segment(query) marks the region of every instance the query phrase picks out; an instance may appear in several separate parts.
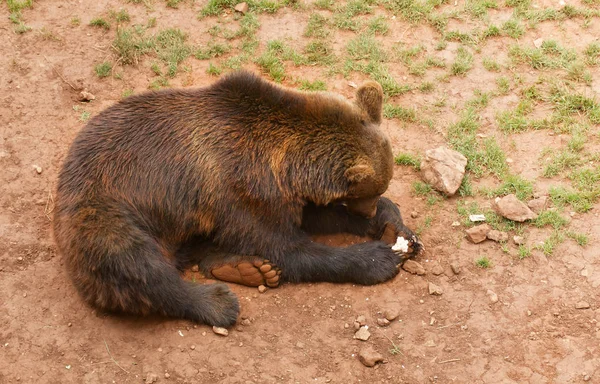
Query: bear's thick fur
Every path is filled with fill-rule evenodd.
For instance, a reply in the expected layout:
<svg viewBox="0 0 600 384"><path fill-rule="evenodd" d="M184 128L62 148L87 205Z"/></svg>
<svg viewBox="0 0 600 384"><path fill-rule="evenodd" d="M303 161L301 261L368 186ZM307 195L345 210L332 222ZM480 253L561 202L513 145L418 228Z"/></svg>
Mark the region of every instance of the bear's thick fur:
<svg viewBox="0 0 600 384"><path fill-rule="evenodd" d="M243 70L226 76L207 88L151 92L129 97L98 114L83 128L72 145L59 176L54 222L55 238L76 287L86 301L99 309L137 314L155 313L220 326L231 326L236 320L239 310L238 300L225 284L200 285L182 280L179 270L192 261L199 263L204 273L218 275L220 265L240 265L240 276L261 271L257 278L275 286L280 280L295 282L321 281L375 284L396 276L402 257L381 240L336 249L310 240L310 233L347 232L379 239L386 235L392 244L397 234L416 239L403 225L399 210L390 200L379 197L387 188L393 172L393 157L389 140L380 129L383 91L378 83L368 82L357 90L355 103L330 93L306 93L284 88Z"/></svg>

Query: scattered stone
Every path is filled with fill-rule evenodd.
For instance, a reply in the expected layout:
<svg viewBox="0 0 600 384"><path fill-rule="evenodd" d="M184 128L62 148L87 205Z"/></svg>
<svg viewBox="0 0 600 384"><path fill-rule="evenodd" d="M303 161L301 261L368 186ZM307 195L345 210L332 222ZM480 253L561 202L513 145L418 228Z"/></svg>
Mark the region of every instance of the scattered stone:
<svg viewBox="0 0 600 384"><path fill-rule="evenodd" d="M213 326L212 329L214 333L223 336L228 336L228 332L229 333L227 329L220 327Z"/></svg>
<svg viewBox="0 0 600 384"><path fill-rule="evenodd" d="M460 264L456 262L454 262L450 264L451 270L452 268L453 273L457 275L460 274L461 270Z"/></svg>
<svg viewBox="0 0 600 384"><path fill-rule="evenodd" d="M580 272L581 276L586 277L590 274L589 273L587 269L582 269Z"/></svg>
<svg viewBox="0 0 600 384"><path fill-rule="evenodd" d="M513 194L508 195L501 198L496 198L495 203L495 209L497 213L506 218L513 221L522 222L534 219L538 216L522 202Z"/></svg>
<svg viewBox="0 0 600 384"><path fill-rule="evenodd" d="M538 38L533 41L533 43L536 48L540 48L542 46L544 39L542 38Z"/></svg>
<svg viewBox="0 0 600 384"><path fill-rule="evenodd" d="M359 351L358 357L360 362L364 365L368 367L374 367L378 362L383 362L384 358L381 354L374 350L371 346L367 346Z"/></svg>
<svg viewBox="0 0 600 384"><path fill-rule="evenodd" d="M146 384L150 384L154 383L158 380L158 376L156 374L152 373L151 373L147 375L145 382Z"/></svg>
<svg viewBox="0 0 600 384"><path fill-rule="evenodd" d="M363 326L355 333L354 338L362 341L366 341L369 339L370 335L370 333L367 326Z"/></svg>
<svg viewBox="0 0 600 384"><path fill-rule="evenodd" d="M587 374L584 374L583 378L584 382L585 380L586 382L591 380L591 376Z"/></svg>
<svg viewBox="0 0 600 384"><path fill-rule="evenodd" d="M487 238L496 242L507 242L508 240L508 233L496 230L490 230L487 234Z"/></svg>
<svg viewBox="0 0 600 384"><path fill-rule="evenodd" d="M382 327L388 326L390 323L390 321L385 318L378 318L377 320L377 324Z"/></svg>
<svg viewBox="0 0 600 384"><path fill-rule="evenodd" d="M435 347L436 345L434 341L432 340L428 340L425 344L426 347Z"/></svg>
<svg viewBox="0 0 600 384"><path fill-rule="evenodd" d="M358 321L354 321L353 326L354 330L357 331L359 330L361 326L359 322Z"/></svg>
<svg viewBox="0 0 600 384"><path fill-rule="evenodd" d="M490 299L491 302L494 303L498 302L498 297L496 293L491 290L488 289L486 294L487 294Z"/></svg>
<svg viewBox="0 0 600 384"><path fill-rule="evenodd" d="M169 377L170 379L170 375L167 371L164 375L164 377L168 379Z"/></svg>
<svg viewBox="0 0 600 384"><path fill-rule="evenodd" d="M247 3L245 2L244 2L237 4L234 8L234 10L243 14L247 13L249 9L249 7Z"/></svg>
<svg viewBox="0 0 600 384"><path fill-rule="evenodd" d="M525 240L523 236L514 236L513 238L513 242L517 245L521 245L525 244Z"/></svg>
<svg viewBox="0 0 600 384"><path fill-rule="evenodd" d="M196 346L195 345L191 345L190 348L191 350L195 350Z"/></svg>
<svg viewBox="0 0 600 384"><path fill-rule="evenodd" d="M529 310L527 310L527 316L531 316L532 314L533 313Z"/></svg>
<svg viewBox="0 0 600 384"><path fill-rule="evenodd" d="M383 314L384 318L389 321L393 321L399 317L400 313L401 312L397 309L393 308L389 308L385 310L384 309Z"/></svg>
<svg viewBox="0 0 600 384"><path fill-rule="evenodd" d="M359 323L360 326L362 326L366 325L366 317L363 315L359 315L356 319L355 321Z"/></svg>
<svg viewBox="0 0 600 384"><path fill-rule="evenodd" d="M444 270L442 266L438 263L436 263L432 266L431 271L431 273L434 275L438 276L442 274L443 274Z"/></svg>
<svg viewBox="0 0 600 384"><path fill-rule="evenodd" d="M440 147L426 151L425 158L421 163L420 167L422 176L424 180L437 190L449 196L455 195L461 184L465 173L465 167L467 163L467 158L458 152L445 147Z"/></svg>
<svg viewBox="0 0 600 384"><path fill-rule="evenodd" d="M431 295L442 295L443 293L443 289L440 287L431 282L429 282L428 288L430 296Z"/></svg>
<svg viewBox="0 0 600 384"><path fill-rule="evenodd" d="M344 329L349 329L350 325L347 323L344 324Z"/></svg>
<svg viewBox="0 0 600 384"><path fill-rule="evenodd" d="M403 269L408 272L414 274L419 275L423 275L425 274L425 270L423 266L419 263L413 260L408 260L403 263L402 268Z"/></svg>
<svg viewBox="0 0 600 384"><path fill-rule="evenodd" d="M199 267L198 265L194 265L193 267L192 265L191 271L194 272L199 272Z"/></svg>
<svg viewBox="0 0 600 384"><path fill-rule="evenodd" d="M456 221L455 221L450 225L453 227L457 227L461 225L460 222Z"/></svg>
<svg viewBox="0 0 600 384"><path fill-rule="evenodd" d="M267 291L267 287L263 285L259 285L258 288L259 293L263 293Z"/></svg>
<svg viewBox="0 0 600 384"><path fill-rule="evenodd" d="M299 341L298 343L297 341L296 347L300 349L303 349L305 346L305 344Z"/></svg>
<svg viewBox="0 0 600 384"><path fill-rule="evenodd" d="M95 100L95 95L94 95L86 90L84 90L80 92L80 101L87 102L94 100Z"/></svg>
<svg viewBox="0 0 600 384"><path fill-rule="evenodd" d="M466 230L467 238L470 241L476 244L479 243L483 242L487 237L488 232L491 230L490 226L487 224L482 224L477 226L470 228Z"/></svg>
<svg viewBox="0 0 600 384"><path fill-rule="evenodd" d="M348 86L349 86L353 88L357 88L358 86L355 82L351 81L348 82Z"/></svg>
<svg viewBox="0 0 600 384"><path fill-rule="evenodd" d="M412 219L413 218L417 218L418 216L418 212L414 211L412 211L410 215Z"/></svg>
<svg viewBox="0 0 600 384"><path fill-rule="evenodd" d="M68 325L68 327L71 327L72 325L73 324L69 322Z"/></svg>
<svg viewBox="0 0 600 384"><path fill-rule="evenodd" d="M548 202L548 196L541 196L541 197L533 199L527 202L527 206L534 212L538 214L544 210L546 209Z"/></svg>
<svg viewBox="0 0 600 384"><path fill-rule="evenodd" d="M245 318L247 319L242 319L241 323L243 326L247 326L251 325L251 323L250 319Z"/></svg>
<svg viewBox="0 0 600 384"><path fill-rule="evenodd" d="M33 165L33 167L35 170L37 174L41 174L43 170L42 167L41 167L37 165Z"/></svg>
<svg viewBox="0 0 600 384"><path fill-rule="evenodd" d="M578 309L588 309L590 308L590 304L585 301L581 301L577 303L576 302L575 308Z"/></svg>
<svg viewBox="0 0 600 384"><path fill-rule="evenodd" d="M472 222L482 222L486 220L485 215L481 214L476 214L472 215L469 215L469 220Z"/></svg>

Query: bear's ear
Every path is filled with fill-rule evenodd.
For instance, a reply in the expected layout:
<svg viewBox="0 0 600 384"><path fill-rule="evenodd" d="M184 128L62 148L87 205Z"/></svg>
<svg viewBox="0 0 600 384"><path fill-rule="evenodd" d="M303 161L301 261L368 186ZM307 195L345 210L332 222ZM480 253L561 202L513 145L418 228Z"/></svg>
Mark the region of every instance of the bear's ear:
<svg viewBox="0 0 600 384"><path fill-rule="evenodd" d="M370 81L363 84L357 89L356 96L356 103L367 115L372 122L377 124L381 123L382 117L383 94L383 90L380 84L374 81Z"/></svg>
<svg viewBox="0 0 600 384"><path fill-rule="evenodd" d="M357 164L347 169L344 174L348 181L352 184L362 184L371 182L375 178L375 173L374 169L370 165L362 164Z"/></svg>

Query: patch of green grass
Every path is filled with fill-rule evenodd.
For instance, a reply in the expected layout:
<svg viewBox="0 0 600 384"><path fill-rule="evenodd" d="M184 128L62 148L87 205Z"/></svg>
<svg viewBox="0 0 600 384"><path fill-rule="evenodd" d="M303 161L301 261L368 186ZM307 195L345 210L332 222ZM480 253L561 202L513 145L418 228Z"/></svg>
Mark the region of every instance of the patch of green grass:
<svg viewBox="0 0 600 384"><path fill-rule="evenodd" d="M593 42L588 45L584 51L585 59L585 64L590 65L594 66L600 64L600 43L596 42Z"/></svg>
<svg viewBox="0 0 600 384"><path fill-rule="evenodd" d="M485 269L487 269L491 267L492 265L491 260L486 256L482 256L482 257L476 260L475 261L475 265L480 268Z"/></svg>
<svg viewBox="0 0 600 384"><path fill-rule="evenodd" d="M568 224L570 222L566 218L562 217L558 211L554 210L545 210L539 214L537 218L533 221L533 225L537 227L543 227L549 225L553 227L554 229L558 229Z"/></svg>
<svg viewBox="0 0 600 384"><path fill-rule="evenodd" d="M109 30L110 28L110 23L104 19L102 18L95 18L90 21L89 25L92 26L105 29L105 30Z"/></svg>
<svg viewBox="0 0 600 384"><path fill-rule="evenodd" d="M91 115L91 113L87 111L84 110L80 115L79 120L82 122L86 122L90 119Z"/></svg>
<svg viewBox="0 0 600 384"><path fill-rule="evenodd" d="M569 179L571 180L573 185L577 190L582 191L593 191L596 189L600 189L600 165L595 168L586 168L573 170L569 175Z"/></svg>
<svg viewBox="0 0 600 384"><path fill-rule="evenodd" d="M388 68L383 63L371 61L365 65L350 60L346 62L346 70L356 70L367 74L374 80L380 83L386 96L391 97L405 93L411 90L410 85L401 85L396 80L389 72Z"/></svg>
<svg viewBox="0 0 600 384"><path fill-rule="evenodd" d="M325 91L327 90L327 86L325 82L318 79L312 82L311 82L307 80L301 80L299 89L301 90L316 91Z"/></svg>
<svg viewBox="0 0 600 384"><path fill-rule="evenodd" d="M208 47L197 49L194 53L195 57L200 60L204 60L221 56L230 52L232 47L227 44L222 44L213 42L209 42Z"/></svg>
<svg viewBox="0 0 600 384"><path fill-rule="evenodd" d="M546 165L543 172L543 176L549 178L557 175L561 173L565 170L569 168L575 167L581 164L581 159L580 155L569 150L564 150L555 154L551 159L550 163Z"/></svg>
<svg viewBox="0 0 600 384"><path fill-rule="evenodd" d="M575 52L561 47L556 41L550 40L545 40L540 48L526 48L518 46L513 46L509 48L509 56L514 63L518 64L522 63L530 65L534 69L543 69L566 68L568 64L576 60L577 57Z"/></svg>
<svg viewBox="0 0 600 384"><path fill-rule="evenodd" d="M394 50L399 60L406 64L409 64L424 51L424 46L419 45L406 48L394 47Z"/></svg>
<svg viewBox="0 0 600 384"><path fill-rule="evenodd" d="M380 47L381 44L375 39L373 33L361 33L355 38L349 41L347 47L347 51L350 57L354 60L369 60L379 62L384 61L386 57L385 52Z"/></svg>
<svg viewBox="0 0 600 384"><path fill-rule="evenodd" d="M418 88L421 92L426 93L432 92L434 90L435 86L433 82L426 81L426 82L421 83L421 84Z"/></svg>
<svg viewBox="0 0 600 384"><path fill-rule="evenodd" d="M209 0L205 6L201 10L199 16L200 18L208 16L217 16L221 14L224 9L232 9L241 1L235 0ZM287 5L289 1L258 0L246 0L250 12L263 13L275 13L281 8ZM171 1L182 1L180 0L168 0Z"/></svg>
<svg viewBox="0 0 600 384"><path fill-rule="evenodd" d="M474 195L473 188L470 178L468 174L465 174L462 181L460 186L458 192L461 197L473 196Z"/></svg>
<svg viewBox="0 0 600 384"><path fill-rule="evenodd" d="M510 194L515 194L518 199L523 201L529 199L533 198L533 182L525 179L518 175L511 175L504 176L503 182L500 186L492 191L491 196L504 196Z"/></svg>
<svg viewBox="0 0 600 384"><path fill-rule="evenodd" d="M256 64L263 69L264 72L268 74L274 81L279 82L283 81L285 78L285 68L283 63L277 56L273 51L268 50L255 60Z"/></svg>
<svg viewBox="0 0 600 384"><path fill-rule="evenodd" d="M587 245L589 241L589 239L587 235L586 234L569 231L567 234L568 237L576 241L578 245L582 246L583 247Z"/></svg>
<svg viewBox="0 0 600 384"><path fill-rule="evenodd" d="M333 63L337 60L335 56L333 47L327 42L322 40L315 40L308 43L304 49L304 53L306 57L307 64L314 65L329 65Z"/></svg>
<svg viewBox="0 0 600 384"><path fill-rule="evenodd" d="M367 26L369 30L369 31L375 34L385 35L388 33L389 29L389 25L386 20L387 19L383 16L377 16L368 21Z"/></svg>
<svg viewBox="0 0 600 384"><path fill-rule="evenodd" d="M118 62L125 65L130 64L137 64L141 56L145 55L153 49L155 43L153 39L146 37L144 28L139 26L135 26L130 28L126 27L118 28L115 39L113 42L112 47L115 51L118 57Z"/></svg>
<svg viewBox="0 0 600 384"><path fill-rule="evenodd" d="M327 27L328 25L328 20L323 16L317 13L313 13L309 18L308 23L306 27L304 32L304 36L308 37L323 38L327 37L330 33Z"/></svg>
<svg viewBox="0 0 600 384"><path fill-rule="evenodd" d="M151 89L157 90L163 88L169 87L169 83L167 78L163 76L161 76L156 78L149 84L148 88Z"/></svg>
<svg viewBox="0 0 600 384"><path fill-rule="evenodd" d="M469 33L467 33L456 31L449 31L444 34L444 39L450 41L454 41L459 42L463 44L476 44L478 39L477 38L477 37Z"/></svg>
<svg viewBox="0 0 600 384"><path fill-rule="evenodd" d="M130 16L127 10L125 9L120 9L118 12L113 10L109 11L109 16L114 19L117 23L126 22L130 21Z"/></svg>
<svg viewBox="0 0 600 384"><path fill-rule="evenodd" d="M180 2L184 1L182 0L166 0L166 5L167 7L177 9Z"/></svg>
<svg viewBox="0 0 600 384"><path fill-rule="evenodd" d="M489 102L489 93L482 92L481 90L475 88L473 98L469 100L466 102L466 106L475 108L478 109L486 108Z"/></svg>
<svg viewBox="0 0 600 384"><path fill-rule="evenodd" d="M526 245L522 244L520 244L518 250L518 258L522 260L531 256L531 248Z"/></svg>
<svg viewBox="0 0 600 384"><path fill-rule="evenodd" d="M422 196L420 197L426 196L432 192L433 191L432 187L428 184L420 181L414 181L412 185L414 194L417 196Z"/></svg>
<svg viewBox="0 0 600 384"><path fill-rule="evenodd" d="M170 77L174 77L181 62L191 55L192 49L186 42L188 36L179 29L171 28L159 32L155 39L155 50L158 58L164 61L168 68L168 74Z"/></svg>
<svg viewBox="0 0 600 384"><path fill-rule="evenodd" d="M564 234L556 230L540 245L535 247L540 250L547 256L551 256L558 245L564 242L565 238Z"/></svg>
<svg viewBox="0 0 600 384"><path fill-rule="evenodd" d="M573 62L568 66L567 71L567 79L587 84L587 85L591 85L593 79L591 73L587 69L583 63L579 62Z"/></svg>
<svg viewBox="0 0 600 384"><path fill-rule="evenodd" d="M498 26L494 25L489 25L482 33L483 38L496 37L501 36L502 32L500 28Z"/></svg>
<svg viewBox="0 0 600 384"><path fill-rule="evenodd" d="M556 86L552 88L550 100L555 106L558 113L562 115L577 114L583 114L588 117L591 123L596 124L600 124L600 105L594 98L590 98L582 94L572 93L568 93L567 91Z"/></svg>
<svg viewBox="0 0 600 384"><path fill-rule="evenodd" d="M411 23L416 23L420 21L427 20L433 17L433 12L436 6L441 5L444 1L434 0L382 0L381 2L386 9L390 11L395 15L399 15Z"/></svg>
<svg viewBox="0 0 600 384"><path fill-rule="evenodd" d="M482 165L491 173L500 178L504 176L508 169L508 166L506 162L506 157L502 149L493 137L491 137L484 140L483 145L484 146L483 151L481 158Z"/></svg>
<svg viewBox="0 0 600 384"><path fill-rule="evenodd" d="M122 91L121 98L124 99L134 94L134 90L132 89L126 89Z"/></svg>
<svg viewBox="0 0 600 384"><path fill-rule="evenodd" d="M385 103L383 109L383 114L385 118L391 119L395 118L400 120L409 122L413 122L417 121L417 111L412 108L406 108L396 105Z"/></svg>
<svg viewBox="0 0 600 384"><path fill-rule="evenodd" d="M462 47L458 47L457 54L455 60L452 64L450 70L451 74L457 76L461 76L466 74L472 67L473 61L473 57L466 48Z"/></svg>
<svg viewBox="0 0 600 384"><path fill-rule="evenodd" d="M75 27L80 25L81 23L81 19L78 17L75 16L71 18L70 22L71 26Z"/></svg>
<svg viewBox="0 0 600 384"><path fill-rule="evenodd" d="M487 15L489 9L497 9L499 4L494 0L472 0L465 3L465 11L469 13L472 16L476 18L481 18Z"/></svg>
<svg viewBox="0 0 600 384"><path fill-rule="evenodd" d="M316 0L313 4L315 5L314 6L320 9L327 10L333 10L333 5L334 7L335 1L333 0Z"/></svg>
<svg viewBox="0 0 600 384"><path fill-rule="evenodd" d="M510 82L506 77L502 76L497 78L496 79L496 83L499 95L503 95L507 94L510 90Z"/></svg>
<svg viewBox="0 0 600 384"><path fill-rule="evenodd" d="M5 1L7 2L8 9L10 13L14 13L19 12L26 8L32 8L33 6L33 0L9 0Z"/></svg>
<svg viewBox="0 0 600 384"><path fill-rule="evenodd" d="M550 188L549 193L550 196L554 205L561 207L560 206L570 205L576 212L584 213L592 209L594 204L600 199L600 187L597 186L593 189L585 191L574 191L561 186Z"/></svg>
<svg viewBox="0 0 600 384"><path fill-rule="evenodd" d="M99 78L103 78L107 77L111 74L112 68L112 64L109 62L102 62L104 63L97 64L94 68L94 70L96 74Z"/></svg>
<svg viewBox="0 0 600 384"><path fill-rule="evenodd" d="M502 32L514 39L517 39L521 37L525 32L525 30L519 20L512 18L511 18L502 25Z"/></svg>
<svg viewBox="0 0 600 384"><path fill-rule="evenodd" d="M208 74L214 76L218 76L222 73L222 69L214 65L212 64L214 63L209 63L209 66L206 71L207 73Z"/></svg>
<svg viewBox="0 0 600 384"><path fill-rule="evenodd" d="M495 61L492 59L488 58L484 58L482 62L483 65L485 69L491 72L499 72L501 68L499 64Z"/></svg>
<svg viewBox="0 0 600 384"><path fill-rule="evenodd" d="M410 166L417 171L421 170L420 169L420 165L421 161L420 158L415 155L407 153L400 153L395 157L394 162L398 165Z"/></svg>

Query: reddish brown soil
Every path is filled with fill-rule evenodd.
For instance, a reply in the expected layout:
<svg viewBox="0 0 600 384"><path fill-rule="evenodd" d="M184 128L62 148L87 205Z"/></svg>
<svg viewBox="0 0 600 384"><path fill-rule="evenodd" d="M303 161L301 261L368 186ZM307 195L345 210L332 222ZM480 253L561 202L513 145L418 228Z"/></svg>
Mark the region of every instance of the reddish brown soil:
<svg viewBox="0 0 600 384"><path fill-rule="evenodd" d="M0 383L141 383L151 374L156 374L159 382L204 383L582 383L586 374L591 382L600 382L600 261L600 220L596 209L572 219L571 227L589 235L590 243L584 249L567 240L549 258L534 250L531 258L519 261L513 244L505 254L499 245L489 241L476 246L464 240L464 228L450 226L458 217L455 198L429 208L424 200L411 194L411 183L420 177L408 167L398 167L387 195L402 206L408 227L423 226L426 211L434 220L421 236L428 250L418 259L429 272L421 277L402 272L393 280L374 287L326 284L284 285L260 295L255 288L230 285L241 301L242 318L250 321L231 330L228 337L216 336L209 327L159 318L142 319L99 314L80 301L66 274L52 239L50 218L56 175L70 143L84 123L79 118L83 110L94 114L117 101L125 89L145 90L152 75L147 64L123 68L123 80L96 78L93 66L109 57L114 31L105 32L87 26L89 20L107 10L108 6L128 8L134 22L144 23L148 17L156 17L161 27L176 26L189 33L192 42L207 41L206 26L194 16L202 4L183 4L175 11L155 1L154 10L114 0L105 2L41 0L23 14L32 31L18 36L6 16L0 17L0 134ZM533 179L539 177L538 157L542 147L561 144L560 136L538 131L521 135L512 148L507 138L502 144L516 161L513 170ZM444 142L444 137L418 125L386 120L383 127L392 137L395 150L417 153ZM468 99L474 88L494 89L493 77L478 64L466 78L453 78L437 90L451 100L442 121L454 121L456 113L450 105ZM309 14L295 17L288 8L273 16L261 16L260 40L276 37L284 19L283 34L300 34ZM559 31L542 25L537 33L528 33L524 39L554 33L565 43L580 47L600 35L597 19L588 30L567 21ZM213 80L205 71L209 63L191 58L186 63L192 69L171 81L172 86L201 86ZM358 350L368 343L385 356L386 363L373 368L364 367L357 359ZM429 39L433 30L416 27L409 29L393 23L390 39ZM366 77L354 74L348 80L339 76L328 78L329 89L351 97L353 90L346 84L349 80L359 83ZM372 338L365 342L353 340L353 320L365 314ZM433 103L434 96L408 93L394 100L402 105L417 106ZM381 311L392 306L400 309L400 317L384 329L375 325ZM484 55L494 55L507 47L501 38L482 47ZM90 104L79 103L76 88L86 87L98 97ZM508 96L492 100L494 110L515 106L515 99ZM310 67L290 68L290 72L310 79L319 77ZM477 268L473 261L485 254L493 261L492 269ZM530 229L530 244L543 240L548 231ZM442 296L428 295L428 281L443 288ZM584 310L575 309L575 302L586 300L592 308ZM430 272L433 264L440 264L445 272L437 276ZM461 264L461 274L451 272L450 263ZM493 304L486 293L491 289L500 299ZM443 54L453 55L457 47L451 42ZM81 26L70 26L72 16L81 17ZM392 71L398 78L407 75L400 66ZM58 40L43 35L42 28L55 34ZM507 19L503 13L494 11L494 18ZM414 219L409 214L412 210L420 214ZM189 278L201 281L200 277L190 273ZM7 14L5 1L0 9ZM42 167L39 175L33 166Z"/></svg>

